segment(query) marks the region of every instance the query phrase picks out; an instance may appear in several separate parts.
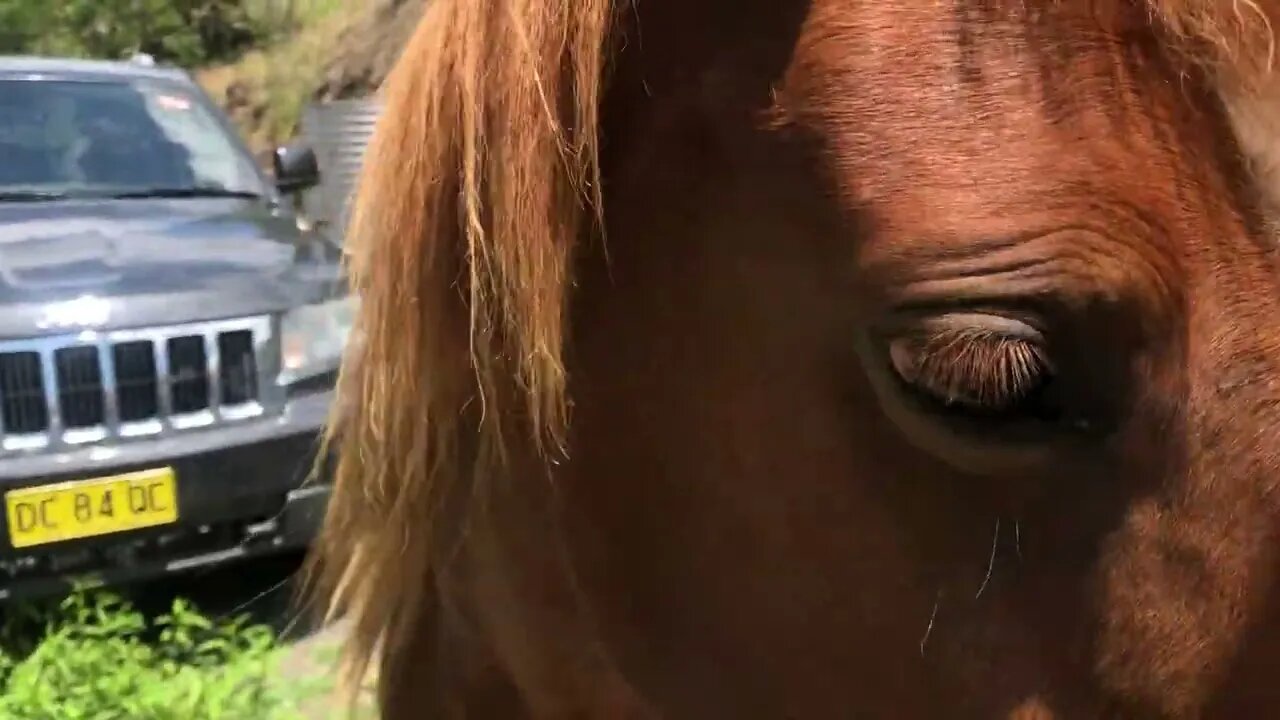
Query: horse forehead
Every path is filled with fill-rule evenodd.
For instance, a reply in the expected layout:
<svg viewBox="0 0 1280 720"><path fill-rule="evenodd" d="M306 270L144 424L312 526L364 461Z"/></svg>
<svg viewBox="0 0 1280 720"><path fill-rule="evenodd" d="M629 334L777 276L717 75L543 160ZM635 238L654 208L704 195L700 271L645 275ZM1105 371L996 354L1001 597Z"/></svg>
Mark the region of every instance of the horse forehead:
<svg viewBox="0 0 1280 720"><path fill-rule="evenodd" d="M1080 14L1079 3L1047 3L1053 10L1037 9L1034 2L976 4L965 0L941 0L925 3L868 3L855 0L816 0L776 96L778 117L818 136L847 201L863 206L882 200L897 208L913 208L903 222L973 221L987 215L1005 219L1028 207L1096 200L1097 183L1114 184L1130 179L1133 157L1143 155L1156 166L1146 169L1168 182L1160 187L1145 182L1125 190L1143 204L1172 205L1175 193L1180 159L1158 96L1172 97L1169 67L1152 61L1153 45L1134 38L1134 19L1124 12ZM921 218L918 207L945 208L946 217ZM1136 26L1151 31L1147 20Z"/></svg>
<svg viewBox="0 0 1280 720"><path fill-rule="evenodd" d="M1221 205L1227 196L1213 193L1186 164L1199 162L1178 137L1197 121L1191 115L1171 121L1166 110L1178 93L1168 81L1174 74L1139 3L937 0L925 3L871 3L858 0L815 0L778 96L780 114L821 138L822 160L844 206L869 217L877 231L860 243L866 261L880 254L900 265L927 265L956 253L985 255L987 245L1004 246L1005 254L1081 253L1077 243L1021 243L1006 247L1012 237L1034 238L1055 228L1087 226L1097 230L1088 247L1141 270L1117 274L1117 283L1155 287L1179 282L1175 256L1183 253L1182 241L1200 234L1186 224L1197 221L1186 207ZM1143 178L1134 174L1134 162L1143 165Z"/></svg>
<svg viewBox="0 0 1280 720"><path fill-rule="evenodd" d="M1124 65L1138 48L1150 49L1155 36L1150 15L1140 3L1099 0L1064 2L1057 0L938 0L920 3L891 3L860 0L814 0L798 39L790 79L806 74L850 105L865 101L858 111L898 107L932 111L935 119L958 116L956 109L992 112L1009 103L1071 104L1072 99L1117 89L1072 82L1081 77L1134 87L1133 68Z"/></svg>
<svg viewBox="0 0 1280 720"><path fill-rule="evenodd" d="M917 48L939 43L962 45L994 33L1025 33L1033 30L1046 37L1063 36L1085 32L1106 32L1123 33L1150 26L1153 20L1148 4L1137 0L932 0L928 2L885 2L878 0L808 0L808 19L811 26L834 30L857 30L865 40L902 40L895 46Z"/></svg>

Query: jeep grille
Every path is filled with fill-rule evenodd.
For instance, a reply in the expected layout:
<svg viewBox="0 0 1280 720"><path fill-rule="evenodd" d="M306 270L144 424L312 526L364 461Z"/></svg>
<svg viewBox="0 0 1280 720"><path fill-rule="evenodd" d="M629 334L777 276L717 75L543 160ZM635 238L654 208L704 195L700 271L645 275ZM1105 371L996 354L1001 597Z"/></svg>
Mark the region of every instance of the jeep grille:
<svg viewBox="0 0 1280 720"><path fill-rule="evenodd" d="M0 341L0 449L14 451L81 445L111 438L146 437L257 417L278 406L273 397L264 396L264 390L274 387L273 375L279 367L271 317L252 318L156 328L101 332L15 341Z"/></svg>

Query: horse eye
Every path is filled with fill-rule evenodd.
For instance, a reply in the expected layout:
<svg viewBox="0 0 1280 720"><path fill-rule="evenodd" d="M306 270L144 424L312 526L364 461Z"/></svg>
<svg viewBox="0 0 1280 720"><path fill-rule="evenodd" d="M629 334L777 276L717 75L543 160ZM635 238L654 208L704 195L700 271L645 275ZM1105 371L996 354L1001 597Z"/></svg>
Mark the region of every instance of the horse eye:
<svg viewBox="0 0 1280 720"><path fill-rule="evenodd" d="M1002 318L995 322L961 324L948 319L922 328L919 333L900 336L890 341L888 347L891 366L904 384L916 394L946 410L985 415L1010 416L1022 413L1039 414L1034 402L1055 373L1040 335L1023 323Z"/></svg>

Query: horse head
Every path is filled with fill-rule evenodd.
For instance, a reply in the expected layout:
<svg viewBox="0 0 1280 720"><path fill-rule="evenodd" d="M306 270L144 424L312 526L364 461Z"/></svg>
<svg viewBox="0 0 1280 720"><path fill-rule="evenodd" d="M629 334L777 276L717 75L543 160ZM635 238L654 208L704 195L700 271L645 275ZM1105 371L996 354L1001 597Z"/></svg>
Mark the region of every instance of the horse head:
<svg viewBox="0 0 1280 720"><path fill-rule="evenodd" d="M484 717L1246 717L1277 707L1280 604L1273 572L1280 562L1280 270L1269 222L1274 205L1271 62L1280 5L1267 1L1090 1L648 0L434 0L384 92L387 111L368 153L349 240L362 314L339 387L337 490L316 557L325 595L352 618L354 667L379 664L386 715L406 718L426 708Z"/></svg>

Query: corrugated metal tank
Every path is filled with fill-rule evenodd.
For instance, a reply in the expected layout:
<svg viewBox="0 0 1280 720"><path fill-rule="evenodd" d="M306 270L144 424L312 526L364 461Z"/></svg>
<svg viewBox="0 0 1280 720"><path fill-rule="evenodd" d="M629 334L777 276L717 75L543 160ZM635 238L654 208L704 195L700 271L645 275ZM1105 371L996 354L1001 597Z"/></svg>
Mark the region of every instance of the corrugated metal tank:
<svg viewBox="0 0 1280 720"><path fill-rule="evenodd" d="M301 124L301 137L315 152L321 176L321 184L307 200L308 213L315 219L328 223L340 236L346 224L348 207L362 164L364 153L382 107L373 100L364 98L330 101L311 105L305 109Z"/></svg>

